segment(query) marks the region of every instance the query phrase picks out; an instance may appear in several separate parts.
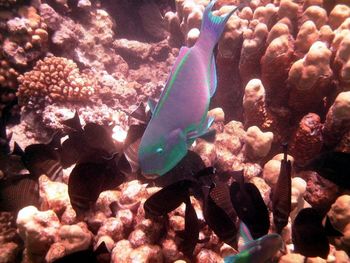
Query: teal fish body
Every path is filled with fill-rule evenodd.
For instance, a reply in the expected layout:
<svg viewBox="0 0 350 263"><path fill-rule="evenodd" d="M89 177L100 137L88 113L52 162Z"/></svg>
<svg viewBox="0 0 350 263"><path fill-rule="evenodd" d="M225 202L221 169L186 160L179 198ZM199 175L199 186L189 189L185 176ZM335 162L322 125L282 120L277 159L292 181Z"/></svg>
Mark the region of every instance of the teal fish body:
<svg viewBox="0 0 350 263"><path fill-rule="evenodd" d="M194 46L190 48L186 47L182 47L169 76L165 87L157 104L153 110L151 119L141 140L138 155L141 170L145 174L160 176L166 173L170 170L186 155L188 147L192 144L195 139L207 133L212 120L207 118L207 114L211 97L214 93L217 85L215 63L213 50L221 35L228 19L237 8L223 17L215 16L210 12L216 1L214 0L209 3L204 12L203 17L200 36Z"/></svg>
<svg viewBox="0 0 350 263"><path fill-rule="evenodd" d="M273 258L276 254L283 246L283 241L281 236L275 233L265 235L259 239L253 240L247 227L242 221L240 227L240 234L243 239L245 243L240 249L240 253L234 255L228 256L224 258L224 263L264 263Z"/></svg>

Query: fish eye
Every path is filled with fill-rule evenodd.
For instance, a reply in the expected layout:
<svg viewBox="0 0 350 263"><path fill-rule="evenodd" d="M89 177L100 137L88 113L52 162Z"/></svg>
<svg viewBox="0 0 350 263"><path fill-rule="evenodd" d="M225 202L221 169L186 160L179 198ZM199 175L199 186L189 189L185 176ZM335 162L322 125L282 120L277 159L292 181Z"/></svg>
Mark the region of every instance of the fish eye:
<svg viewBox="0 0 350 263"><path fill-rule="evenodd" d="M156 149L156 153L160 154L161 153L163 152L163 148L161 147L160 147Z"/></svg>

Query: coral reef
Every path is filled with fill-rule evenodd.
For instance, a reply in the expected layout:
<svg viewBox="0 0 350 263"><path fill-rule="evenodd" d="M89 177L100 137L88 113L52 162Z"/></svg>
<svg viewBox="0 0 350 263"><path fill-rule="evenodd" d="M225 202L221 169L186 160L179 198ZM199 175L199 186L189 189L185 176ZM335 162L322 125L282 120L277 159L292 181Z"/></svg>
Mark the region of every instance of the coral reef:
<svg viewBox="0 0 350 263"><path fill-rule="evenodd" d="M253 0L230 18L215 52L218 76L218 87L210 105L212 109L207 115L215 118L212 127L217 132L213 143L199 138L191 147L202 159L206 166L214 166L219 177L230 184L235 179L231 174L242 169L245 181L256 185L271 215L271 195L276 187L283 160L292 162L291 212L288 224L281 233L286 244L286 255L278 255L275 262L347 262L350 249L349 204L350 198L347 191L313 171L303 171L305 165L317 155L326 151L350 152L350 54L350 8L346 1L329 1L315 0L299 1L283 0L279 1ZM83 124L92 122L109 126L123 135L119 138L122 142L130 125L136 123L130 116L140 103L160 96L164 84L182 45L192 46L198 38L204 9L209 0L143 1L92 1L86 0L72 1L58 0L26 2L24 6L15 0L0 0L0 70L0 110L19 101L10 114L17 114L22 106L22 123L7 128L8 137L23 147L35 142L46 142L52 133L68 130L63 122L78 113ZM177 232L185 229L185 204L169 213L168 229L162 222L145 218L144 202L161 188L135 180L137 172L127 174L127 180L122 185L101 193L92 208L83 215L78 215L71 205L68 193L69 175L74 166L64 170L63 182L53 182L44 174L38 178L40 206L23 208L18 214L16 227L12 214L0 213L0 262L17 262L21 257L23 262L51 262L76 252L90 250L95 253L105 246L104 262L183 262L191 261L181 252L182 244ZM291 236L292 225L299 211L310 206L330 218L331 224L345 236L331 238L331 250L327 260L302 256L296 253ZM191 196L191 202L201 223L200 240L194 249L193 262L221 262L222 258L237 251L220 240L206 224L200 202ZM219 0L214 9L215 15L223 15L244 1ZM280 143L289 141L288 158L281 154Z"/></svg>
<svg viewBox="0 0 350 263"><path fill-rule="evenodd" d="M6 25L3 39L0 40L2 53L3 53L8 61L18 67L25 67L34 62L47 52L48 48L48 37L47 26L43 21L36 8L32 6L20 6L13 17L11 13L6 13L0 18L5 21Z"/></svg>
<svg viewBox="0 0 350 263"><path fill-rule="evenodd" d="M290 70L287 82L291 87L288 104L296 115L300 114L303 115L309 112L324 112L322 110L323 98L327 96L329 92L330 84L332 80L332 71L330 68L331 51L327 47L325 43L316 41L318 42L313 43L308 52L303 59L296 61L292 66Z"/></svg>
<svg viewBox="0 0 350 263"><path fill-rule="evenodd" d="M38 61L32 71L27 72L18 78L19 83L20 83L18 91L19 104L31 108L42 107L43 104L46 105L56 101L64 101L68 102L73 101L89 101L94 93L98 91L98 88L92 80L87 76L80 73L76 64L72 61L62 57L46 57L45 59Z"/></svg>
<svg viewBox="0 0 350 263"><path fill-rule="evenodd" d="M331 147L336 145L340 141L343 136L349 129L350 124L349 120L350 100L350 92L340 92L336 98L333 104L330 108L327 114L323 129L324 142L327 146Z"/></svg>
<svg viewBox="0 0 350 263"><path fill-rule="evenodd" d="M295 161L298 165L304 165L321 151L323 144L323 139L321 131L322 131L322 126L320 118L317 114L309 113L302 118L299 124L299 126L294 135L291 142L290 153L294 157Z"/></svg>

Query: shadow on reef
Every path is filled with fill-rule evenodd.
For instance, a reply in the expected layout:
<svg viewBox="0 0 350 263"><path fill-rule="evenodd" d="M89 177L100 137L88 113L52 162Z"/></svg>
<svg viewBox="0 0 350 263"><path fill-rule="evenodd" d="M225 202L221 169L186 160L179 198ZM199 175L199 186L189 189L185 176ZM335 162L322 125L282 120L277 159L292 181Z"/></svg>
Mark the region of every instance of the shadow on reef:
<svg viewBox="0 0 350 263"><path fill-rule="evenodd" d="M164 23L163 16L169 6L170 6L174 9L174 1L160 1L128 0L115 1L113 0L106 0L101 2L101 6L107 9L108 11L116 21L117 25L124 25L116 29L120 38L126 38L130 40L136 40L144 42L155 42L165 38L166 34L166 27ZM153 14L151 18L149 14L149 10Z"/></svg>

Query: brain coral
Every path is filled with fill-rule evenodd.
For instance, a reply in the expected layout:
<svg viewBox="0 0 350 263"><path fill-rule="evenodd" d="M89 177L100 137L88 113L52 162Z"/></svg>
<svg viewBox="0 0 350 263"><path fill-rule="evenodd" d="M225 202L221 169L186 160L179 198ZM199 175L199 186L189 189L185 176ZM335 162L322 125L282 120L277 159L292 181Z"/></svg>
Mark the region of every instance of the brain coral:
<svg viewBox="0 0 350 263"><path fill-rule="evenodd" d="M79 72L77 65L71 60L61 57L51 57L47 57L42 60L39 60L31 71L25 73L18 78L20 85L17 93L20 106L26 106L30 108L35 108L41 105L58 101L74 102L83 101L88 101L91 95L95 93L96 84L84 74Z"/></svg>

